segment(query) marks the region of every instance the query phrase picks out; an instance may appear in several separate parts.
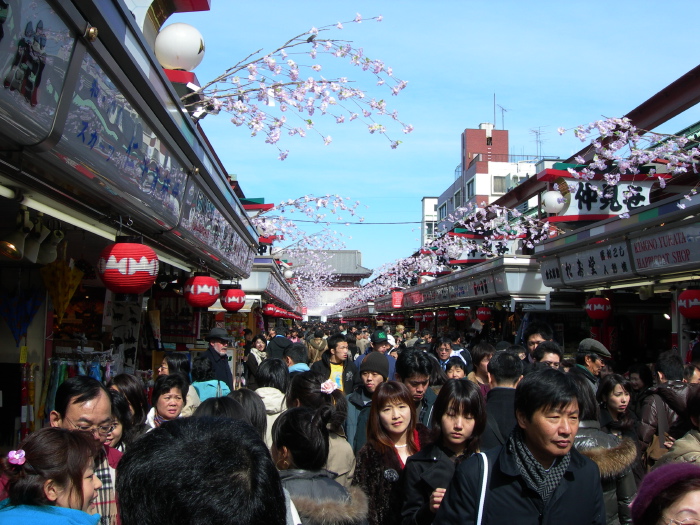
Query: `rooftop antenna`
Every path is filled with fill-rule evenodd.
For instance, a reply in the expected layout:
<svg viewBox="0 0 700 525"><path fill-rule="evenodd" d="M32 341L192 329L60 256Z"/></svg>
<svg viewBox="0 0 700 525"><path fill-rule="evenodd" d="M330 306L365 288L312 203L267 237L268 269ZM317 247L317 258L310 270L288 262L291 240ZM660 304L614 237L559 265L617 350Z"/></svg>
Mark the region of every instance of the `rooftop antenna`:
<svg viewBox="0 0 700 525"><path fill-rule="evenodd" d="M542 148L542 143L543 141L542 136L544 133L542 130L543 125L529 131L534 134L537 147L537 151L536 153L538 158L541 157L542 153L541 154Z"/></svg>
<svg viewBox="0 0 700 525"><path fill-rule="evenodd" d="M504 123L504 113L509 111L507 109L498 104L497 105L499 109L500 107L502 119L502 129L504 130L506 129Z"/></svg>

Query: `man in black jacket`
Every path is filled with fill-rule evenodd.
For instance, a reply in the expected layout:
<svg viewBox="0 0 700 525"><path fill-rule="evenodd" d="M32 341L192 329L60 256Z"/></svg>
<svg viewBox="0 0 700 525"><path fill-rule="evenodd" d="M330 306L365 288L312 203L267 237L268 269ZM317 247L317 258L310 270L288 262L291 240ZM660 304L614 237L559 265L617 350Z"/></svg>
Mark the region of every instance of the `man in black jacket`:
<svg viewBox="0 0 700 525"><path fill-rule="evenodd" d="M487 423L485 430L480 439L481 450L487 450L504 445L517 423L514 412L515 394L515 389L523 376L523 364L517 354L506 351L495 352L487 367L491 387L486 397Z"/></svg>
<svg viewBox="0 0 700 525"><path fill-rule="evenodd" d="M330 379L347 395L353 391L355 381L360 381L357 377L357 369L349 353L347 340L343 334L337 333L327 338L328 349L321 355L321 360L312 364L311 370L320 374L326 379Z"/></svg>
<svg viewBox="0 0 700 525"><path fill-rule="evenodd" d="M208 349L203 353L210 361L215 375L214 379L224 382L232 392L233 389L233 382L232 371L228 361L227 348L231 340L225 329L214 327L204 339L209 343Z"/></svg>
<svg viewBox="0 0 700 525"><path fill-rule="evenodd" d="M488 468L484 470L484 460L481 455L475 455L459 465L437 513L434 524L476 523L482 515L481 524L530 524L549 525L572 524L605 525L606 517L599 471L595 463L572 448L579 422L578 394L575 382L571 377L557 370L547 368L534 371L524 377L516 389L515 408L518 426L503 446L485 452ZM485 495L482 501L482 485L486 475Z"/></svg>

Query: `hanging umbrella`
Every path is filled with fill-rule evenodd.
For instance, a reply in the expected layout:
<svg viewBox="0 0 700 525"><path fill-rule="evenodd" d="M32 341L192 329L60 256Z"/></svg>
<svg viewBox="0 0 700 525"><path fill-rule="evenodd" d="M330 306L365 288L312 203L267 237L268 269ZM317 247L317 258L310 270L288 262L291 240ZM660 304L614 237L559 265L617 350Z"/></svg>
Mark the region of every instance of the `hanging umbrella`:
<svg viewBox="0 0 700 525"><path fill-rule="evenodd" d="M72 297L79 285L83 276L83 272L74 266L69 264L64 260L59 258L53 262L41 268L40 272L45 285L51 298L59 325L62 321L66 310Z"/></svg>
<svg viewBox="0 0 700 525"><path fill-rule="evenodd" d="M20 290L15 294L10 295L9 293L0 295L0 316L5 319L16 341L16 346L19 346L20 339L27 334L28 327L42 302L44 293L39 289L33 290Z"/></svg>

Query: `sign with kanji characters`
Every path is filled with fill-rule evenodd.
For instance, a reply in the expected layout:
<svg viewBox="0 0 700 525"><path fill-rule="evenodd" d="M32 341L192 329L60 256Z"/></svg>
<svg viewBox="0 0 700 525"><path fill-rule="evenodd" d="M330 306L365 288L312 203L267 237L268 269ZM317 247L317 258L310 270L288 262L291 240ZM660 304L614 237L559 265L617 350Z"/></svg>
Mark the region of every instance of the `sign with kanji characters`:
<svg viewBox="0 0 700 525"><path fill-rule="evenodd" d="M625 241L611 244L598 246L567 255L559 257L559 268L562 280L566 284L575 285L589 282L610 280L633 276L633 270L631 256Z"/></svg>
<svg viewBox="0 0 700 525"><path fill-rule="evenodd" d="M605 184L601 181L577 181L572 183L570 204L556 216L558 217L571 217L591 215L598 221L604 216L615 216L633 211L650 203L649 195L652 185L657 181L649 179L640 181L621 181L616 185Z"/></svg>

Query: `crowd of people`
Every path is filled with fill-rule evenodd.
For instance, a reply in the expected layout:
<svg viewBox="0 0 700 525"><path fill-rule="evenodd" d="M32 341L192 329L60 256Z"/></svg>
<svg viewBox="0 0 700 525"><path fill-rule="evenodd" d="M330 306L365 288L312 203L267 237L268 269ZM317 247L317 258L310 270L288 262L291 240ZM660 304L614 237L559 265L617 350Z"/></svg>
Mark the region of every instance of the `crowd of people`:
<svg viewBox="0 0 700 525"><path fill-rule="evenodd" d="M409 525L467 523L690 525L700 523L700 361L684 364L677 351L661 352L653 366L638 363L625 370L613 370L608 349L594 338L580 340L574 359L566 359L548 324L531 322L523 333L522 346L505 341L494 344L453 331L410 333L399 324L391 333L386 328L307 326L281 333L245 334L246 387L235 390L226 351L231 340L225 330L216 327L207 334L208 350L190 358L181 352L165 355L148 400L138 377L119 374L106 385L85 375L68 378L58 388L49 426L31 434L0 462L0 523L99 524L325 524Z"/></svg>

